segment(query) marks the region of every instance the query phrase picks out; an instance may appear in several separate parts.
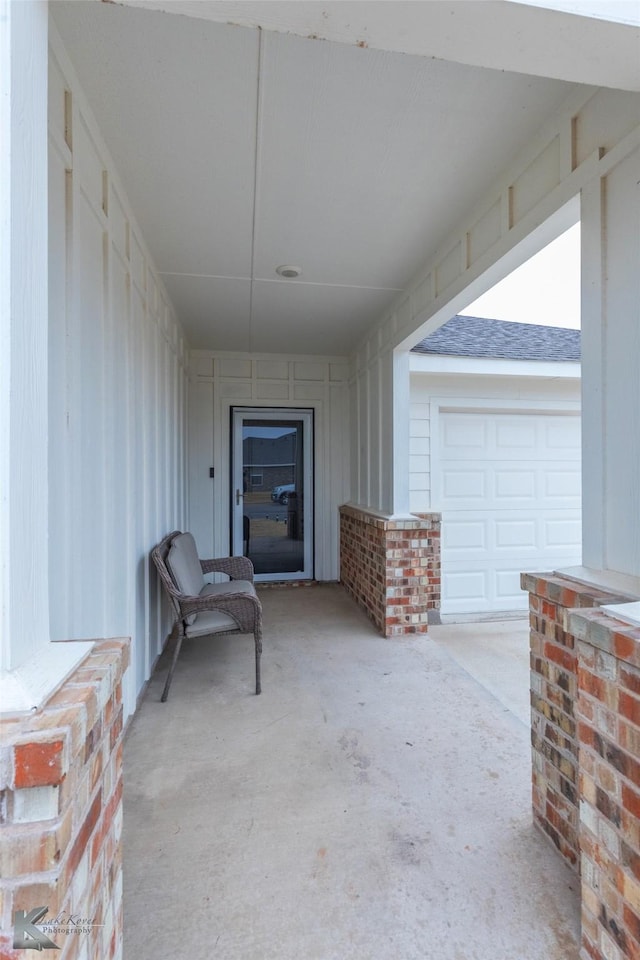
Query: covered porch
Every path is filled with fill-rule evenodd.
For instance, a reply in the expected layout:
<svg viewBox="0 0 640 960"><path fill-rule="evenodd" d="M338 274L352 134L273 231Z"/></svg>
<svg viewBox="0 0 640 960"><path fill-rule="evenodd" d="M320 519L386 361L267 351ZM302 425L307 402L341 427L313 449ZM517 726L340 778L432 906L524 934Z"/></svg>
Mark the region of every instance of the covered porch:
<svg viewBox="0 0 640 960"><path fill-rule="evenodd" d="M528 620L435 626L429 633L391 642L382 638L344 590L335 584L293 590L261 589L265 621L262 697L251 696L251 637L230 636L192 642L182 653L169 702L159 703L166 665L161 661L125 741L124 844L125 956L153 960L161 950L173 956L218 955L228 960L388 960L392 956L408 960L575 960L579 952L579 880L531 823L528 703Z"/></svg>
<svg viewBox="0 0 640 960"><path fill-rule="evenodd" d="M410 348L580 217L582 226L583 414L583 565L535 584L531 605L544 759L537 758L536 796L553 822L549 837L571 833L570 862L581 868L583 957L619 960L640 950L640 636L597 611L570 624L572 607L640 598L638 312L640 112L639 27L505 2L320 4L147 2L0 2L1 157L0 390L0 693L3 711L0 813L7 854L0 883L1 950L15 958L14 917L45 909L92 918L92 941L66 941L64 959L123 956L123 884L150 942L156 952L166 924L180 923L174 945L200 927L204 954L231 929L246 929L258 903L311 922L315 901L341 921L365 954L377 906L409 952L427 950L422 916L433 896L432 926L460 957L495 958L495 943L457 948L455 924L482 912L487 932L504 918L507 892L523 910L518 943L540 943L539 957L570 955L576 943L568 911L555 942L541 920L566 876L559 862L529 878L516 850L547 860L547 841L529 825L529 735L454 668L427 633L439 527L437 495L420 519L410 513ZM172 625L148 554L170 529L193 530L202 556L227 556L242 484L232 484L230 418L236 408L303 411L313 418L313 577L327 583L341 579L369 616L339 594L319 612L294 606L316 602L328 585L268 594L264 697L250 699L229 664L230 673L193 707L176 689L160 720L147 687ZM122 738L130 721L133 735L154 723L160 751L176 736L183 767L164 774L171 752L128 772L134 802L164 838L164 848L148 843L146 870L162 867L163 916L148 930L155 891L122 870ZM175 920L166 885L179 864L205 876L216 860L209 899ZM214 792L223 790L203 848L170 818L174 799L193 798L196 824ZM270 871L302 881L303 904L276 902ZM231 848L255 880L255 891L225 873ZM322 886L347 841L346 872L329 892ZM286 729L294 736L291 752L271 759L266 750ZM492 818L517 793L513 819L498 830ZM249 854L258 837L268 865L258 877ZM272 834L268 800L276 817L289 802L285 832ZM231 923L210 937L218 897ZM346 904L374 905L349 928ZM489 847L499 852L494 884L486 883ZM245 737L216 745L216 731L234 728ZM580 717L590 743L569 742ZM317 800L321 802L303 824L301 799ZM136 838L126 835L124 855L128 872ZM305 271L289 279L278 271L298 263ZM217 889L222 876L244 905ZM619 777L599 761L614 757ZM263 948L275 933L258 930Z"/></svg>

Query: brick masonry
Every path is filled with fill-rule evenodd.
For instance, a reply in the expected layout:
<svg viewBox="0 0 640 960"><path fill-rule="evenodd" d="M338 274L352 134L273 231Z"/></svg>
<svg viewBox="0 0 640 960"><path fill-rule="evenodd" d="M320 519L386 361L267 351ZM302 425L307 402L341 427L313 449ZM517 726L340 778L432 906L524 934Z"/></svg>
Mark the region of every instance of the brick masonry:
<svg viewBox="0 0 640 960"><path fill-rule="evenodd" d="M604 604L629 601L630 597L622 597L557 576L525 573L521 585L530 592L531 632L533 784L534 820L581 876L582 960L640 960L640 628L620 622L599 609Z"/></svg>
<svg viewBox="0 0 640 960"><path fill-rule="evenodd" d="M361 508L345 505L340 508L340 567L342 584L368 615L382 634L388 637L427 632L430 611L440 610L440 514L420 514L410 518L397 520L385 518Z"/></svg>
<svg viewBox="0 0 640 960"><path fill-rule="evenodd" d="M33 713L5 717L0 724L0 957L23 958L26 950L12 948L15 911L28 913L38 907L48 908L44 920L61 922L44 931L60 949L55 955L66 960L121 958L123 929L121 840L122 822L122 754L123 740L122 675L129 661L128 640L100 641L55 694Z"/></svg>

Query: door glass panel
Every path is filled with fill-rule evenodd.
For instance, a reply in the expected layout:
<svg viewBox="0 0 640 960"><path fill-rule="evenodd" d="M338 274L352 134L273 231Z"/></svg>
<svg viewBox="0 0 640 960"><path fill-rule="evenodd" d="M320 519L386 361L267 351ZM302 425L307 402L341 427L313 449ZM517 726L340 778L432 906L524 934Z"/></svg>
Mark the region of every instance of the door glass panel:
<svg viewBox="0 0 640 960"><path fill-rule="evenodd" d="M257 579L291 579L311 577L310 520L307 516L310 487L310 451L306 448L310 441L310 415L306 413L299 416L279 416L272 412L236 412L235 439L235 533L234 552L242 553L252 559Z"/></svg>

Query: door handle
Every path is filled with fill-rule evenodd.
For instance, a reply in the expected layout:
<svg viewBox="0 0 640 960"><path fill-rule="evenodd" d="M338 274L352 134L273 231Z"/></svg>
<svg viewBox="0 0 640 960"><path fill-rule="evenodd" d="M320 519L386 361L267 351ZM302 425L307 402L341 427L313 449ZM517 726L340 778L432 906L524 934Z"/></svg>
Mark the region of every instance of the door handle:
<svg viewBox="0 0 640 960"><path fill-rule="evenodd" d="M236 491L236 505L239 505L241 500L243 496L240 492L239 488L237 488Z"/></svg>

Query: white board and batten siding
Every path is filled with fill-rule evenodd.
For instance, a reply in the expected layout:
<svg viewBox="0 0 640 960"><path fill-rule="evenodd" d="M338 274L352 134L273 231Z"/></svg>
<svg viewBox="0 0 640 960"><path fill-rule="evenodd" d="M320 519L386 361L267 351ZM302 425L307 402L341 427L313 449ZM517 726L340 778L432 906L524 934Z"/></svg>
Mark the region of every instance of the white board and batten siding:
<svg viewBox="0 0 640 960"><path fill-rule="evenodd" d="M49 239L50 253L49 422L51 635L54 641L121 636L132 638L131 665L125 677L125 712L131 713L167 634L167 609L150 566L149 549L169 530L186 523L186 469L187 347L165 291L153 266L114 167L55 30L52 26L49 78Z"/></svg>
<svg viewBox="0 0 640 960"><path fill-rule="evenodd" d="M309 409L313 411L314 429L313 465L314 475L314 575L317 580L337 580L339 576L339 526L338 507L349 499L350 468L348 363L345 358L237 354L193 351L191 357L189 410L190 424L189 477L191 521L201 555L227 555L230 548L230 472L231 441L230 414L232 407L291 409ZM212 466L215 472L213 479L208 475Z"/></svg>
<svg viewBox="0 0 640 960"><path fill-rule="evenodd" d="M442 513L442 614L526 610L528 598L520 589L520 572L557 569L581 562L581 449L578 393L580 384L524 381L516 386L494 382L475 387L476 396L464 395L465 388L452 379L428 386L414 375L412 379L411 459L412 510L434 509ZM467 377L467 391L473 390Z"/></svg>

